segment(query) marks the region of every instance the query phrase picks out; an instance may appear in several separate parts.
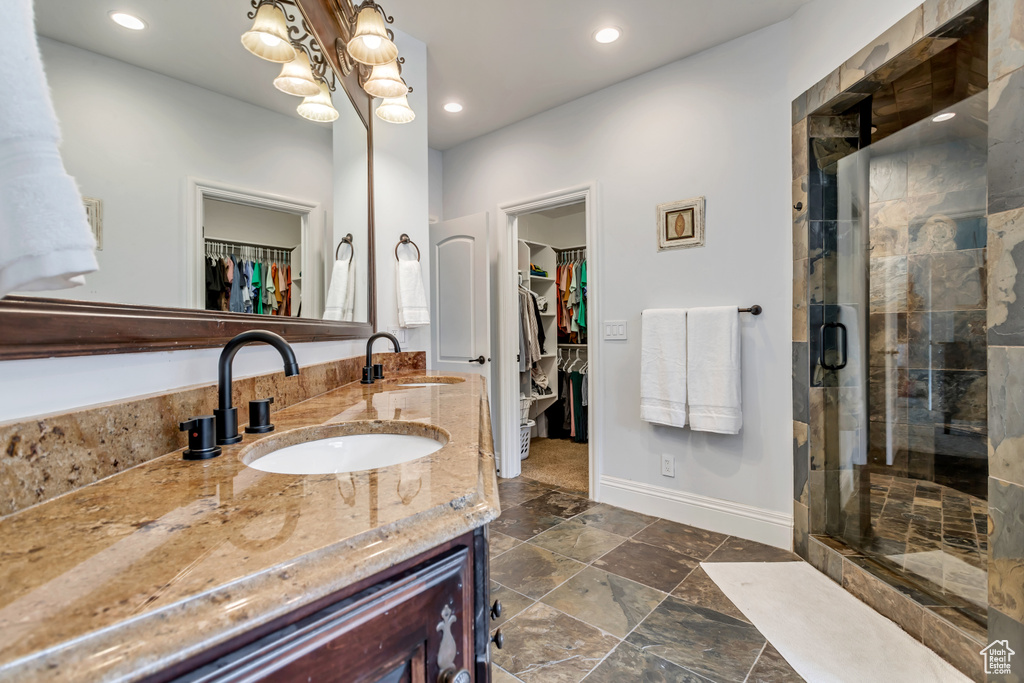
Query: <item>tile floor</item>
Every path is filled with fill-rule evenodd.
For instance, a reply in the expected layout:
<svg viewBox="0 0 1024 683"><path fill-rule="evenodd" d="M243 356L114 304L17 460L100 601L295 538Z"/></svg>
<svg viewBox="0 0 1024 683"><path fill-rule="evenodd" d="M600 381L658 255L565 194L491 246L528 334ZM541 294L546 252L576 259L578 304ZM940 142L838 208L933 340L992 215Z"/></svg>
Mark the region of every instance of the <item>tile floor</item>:
<svg viewBox="0 0 1024 683"><path fill-rule="evenodd" d="M585 495L520 477L498 483L503 512L490 526L492 599L503 603L502 617L492 623L492 630L503 629L504 648L492 648L494 683L628 683L704 683L714 681L777 683L803 680L718 588L698 564L702 562L789 561L800 559L787 551L589 501Z"/></svg>

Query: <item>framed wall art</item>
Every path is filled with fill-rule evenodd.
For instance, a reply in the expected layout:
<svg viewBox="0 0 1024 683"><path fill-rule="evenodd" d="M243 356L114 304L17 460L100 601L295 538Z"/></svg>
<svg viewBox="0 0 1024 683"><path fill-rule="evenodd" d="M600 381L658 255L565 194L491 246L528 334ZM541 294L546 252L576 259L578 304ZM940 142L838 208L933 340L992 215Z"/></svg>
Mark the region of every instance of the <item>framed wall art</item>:
<svg viewBox="0 0 1024 683"><path fill-rule="evenodd" d="M657 206L657 218L658 250L662 251L670 249L698 247L704 246L705 227L704 222L704 212L705 198L702 196L685 200L661 204Z"/></svg>

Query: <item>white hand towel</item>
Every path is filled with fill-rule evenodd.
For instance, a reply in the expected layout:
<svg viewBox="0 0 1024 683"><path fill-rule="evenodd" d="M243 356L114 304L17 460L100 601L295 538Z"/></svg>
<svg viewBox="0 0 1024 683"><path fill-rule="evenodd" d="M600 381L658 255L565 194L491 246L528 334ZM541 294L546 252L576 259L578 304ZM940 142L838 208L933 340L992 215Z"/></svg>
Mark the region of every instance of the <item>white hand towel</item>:
<svg viewBox="0 0 1024 683"><path fill-rule="evenodd" d="M355 271L356 267L352 259L346 260L336 260L333 267L323 319L337 321L350 321L354 320Z"/></svg>
<svg viewBox="0 0 1024 683"><path fill-rule="evenodd" d="M4 4L5 14L0 27L0 64L5 65L0 85L5 94L0 97L0 298L13 291L34 291L67 288L84 284L83 274L98 270L94 241L79 191L73 179L65 171L58 149L60 135L36 39L32 0L13 0Z"/></svg>
<svg viewBox="0 0 1024 683"><path fill-rule="evenodd" d="M682 428L686 423L687 381L687 313L685 309L643 310L641 321L641 417L644 421Z"/></svg>
<svg viewBox="0 0 1024 683"><path fill-rule="evenodd" d="M401 327L410 327L425 326L430 324L429 310L425 293L419 261L411 260L399 260L396 267L399 323Z"/></svg>
<svg viewBox="0 0 1024 683"><path fill-rule="evenodd" d="M738 434L742 425L740 326L737 306L688 309L687 315L688 357L687 366L689 419L691 430L731 434Z"/></svg>

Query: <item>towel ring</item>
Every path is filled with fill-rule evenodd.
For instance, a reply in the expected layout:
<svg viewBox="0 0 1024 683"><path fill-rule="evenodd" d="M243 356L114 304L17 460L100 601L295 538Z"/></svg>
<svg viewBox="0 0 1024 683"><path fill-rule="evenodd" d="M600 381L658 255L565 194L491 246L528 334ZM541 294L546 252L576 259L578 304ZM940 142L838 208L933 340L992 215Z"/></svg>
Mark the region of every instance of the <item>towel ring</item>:
<svg viewBox="0 0 1024 683"><path fill-rule="evenodd" d="M351 250L349 262L354 258L354 252L353 235L349 232L339 243L336 249L336 260L338 260L340 253L341 246L347 243Z"/></svg>
<svg viewBox="0 0 1024 683"><path fill-rule="evenodd" d="M401 245L405 244L409 244L413 246L416 250L417 256L416 260L420 262L420 251L417 245L411 240L407 234L403 233L400 237L398 244L396 244L395 251L396 260L401 260L398 255L398 250Z"/></svg>

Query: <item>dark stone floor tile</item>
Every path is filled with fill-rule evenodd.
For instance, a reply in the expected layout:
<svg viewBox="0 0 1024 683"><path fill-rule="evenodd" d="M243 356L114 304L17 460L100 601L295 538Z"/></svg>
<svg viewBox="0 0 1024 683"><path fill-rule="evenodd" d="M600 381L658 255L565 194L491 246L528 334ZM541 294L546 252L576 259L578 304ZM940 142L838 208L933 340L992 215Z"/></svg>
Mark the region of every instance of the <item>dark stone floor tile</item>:
<svg viewBox="0 0 1024 683"><path fill-rule="evenodd" d="M500 601L502 608L500 618L490 620L489 626L492 632L537 601L510 589L494 581L491 581L488 605L493 605L495 601Z"/></svg>
<svg viewBox="0 0 1024 683"><path fill-rule="evenodd" d="M499 557L491 566L491 579L533 599L538 599L584 568L583 564L562 556L529 544L522 544Z"/></svg>
<svg viewBox="0 0 1024 683"><path fill-rule="evenodd" d="M766 641L757 629L752 625L711 610L695 606L670 596L626 638L626 642L712 680L742 682L758 657Z"/></svg>
<svg viewBox="0 0 1024 683"><path fill-rule="evenodd" d="M668 661L638 649L627 643L622 643L586 678L586 683L707 683L707 679L692 673Z"/></svg>
<svg viewBox="0 0 1024 683"><path fill-rule="evenodd" d="M520 544L522 541L492 529L489 532L489 545L490 559L493 561L496 557Z"/></svg>
<svg viewBox="0 0 1024 683"><path fill-rule="evenodd" d="M729 536L727 540L706 559L707 562L766 562L799 561L799 557L790 551L749 540Z"/></svg>
<svg viewBox="0 0 1024 683"><path fill-rule="evenodd" d="M503 628L505 643L501 650L492 647L492 661L525 683L579 683L619 643L618 639L541 603L537 603L516 617Z"/></svg>
<svg viewBox="0 0 1024 683"><path fill-rule="evenodd" d="M694 605L713 610L748 623L751 622L728 598L711 577L707 575L703 568L698 566L683 582L672 591L672 595Z"/></svg>
<svg viewBox="0 0 1024 683"><path fill-rule="evenodd" d="M541 514L551 515L567 519L584 512L598 504L594 501L589 500L584 497L575 496L570 494L556 491L550 491L539 497L523 503L522 507L531 509Z"/></svg>
<svg viewBox="0 0 1024 683"><path fill-rule="evenodd" d="M538 512L532 509L518 506L504 510L499 518L490 523L490 527L493 531L497 531L520 540L527 540L538 534L563 522L562 518Z"/></svg>
<svg viewBox="0 0 1024 683"><path fill-rule="evenodd" d="M767 643L764 650L747 677L746 683L798 683L804 680L777 651L771 644Z"/></svg>
<svg viewBox="0 0 1024 683"><path fill-rule="evenodd" d="M531 481L518 478L514 480L499 480L498 486L499 500L503 510L515 506L544 494L551 489Z"/></svg>
<svg viewBox="0 0 1024 683"><path fill-rule="evenodd" d="M625 538L592 526L581 524L577 517L552 528L533 538L531 543L585 563L590 563L613 549L626 540Z"/></svg>
<svg viewBox="0 0 1024 683"><path fill-rule="evenodd" d="M588 567L544 597L542 602L620 638L624 637L652 611L665 597L664 593L624 578L593 567Z"/></svg>
<svg viewBox="0 0 1024 683"><path fill-rule="evenodd" d="M659 520L635 536L636 540L684 554L699 560L704 560L709 556L728 538L726 535L697 528L692 526L677 523L666 520Z"/></svg>
<svg viewBox="0 0 1024 683"><path fill-rule="evenodd" d="M628 540L604 556L594 562L595 566L664 592L670 592L700 563L696 560L668 549L654 546L632 540Z"/></svg>
<svg viewBox="0 0 1024 683"><path fill-rule="evenodd" d="M492 683L520 683L520 680L499 667L495 665L496 666L492 666Z"/></svg>
<svg viewBox="0 0 1024 683"><path fill-rule="evenodd" d="M655 522L657 518L604 504L598 504L575 518L575 521L591 526L622 536L631 536L641 531L649 525Z"/></svg>

